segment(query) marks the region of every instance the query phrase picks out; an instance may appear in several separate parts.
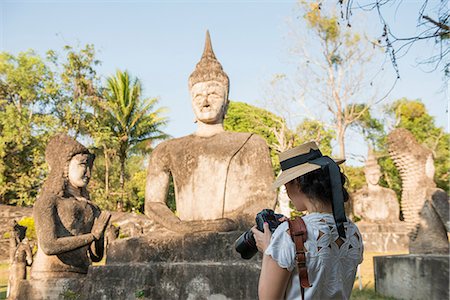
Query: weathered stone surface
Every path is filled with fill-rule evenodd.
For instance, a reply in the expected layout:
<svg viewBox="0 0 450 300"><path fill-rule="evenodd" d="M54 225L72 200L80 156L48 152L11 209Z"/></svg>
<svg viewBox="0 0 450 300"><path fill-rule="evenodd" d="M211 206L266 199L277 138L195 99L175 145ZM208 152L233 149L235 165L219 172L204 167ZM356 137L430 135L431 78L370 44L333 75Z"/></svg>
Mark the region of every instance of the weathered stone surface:
<svg viewBox="0 0 450 300"><path fill-rule="evenodd" d="M227 111L229 82L228 78L214 54L208 32L203 56L190 78L189 85L194 113L196 117L197 129L195 133L187 136L163 142L156 147L150 157L147 176L145 203L145 214L168 229L176 232L225 231L235 230L237 226L231 221L252 220L258 211L275 206L275 194L270 187L274 178L268 147L264 139L256 135L247 133L225 132L223 126L223 120ZM174 182L177 212L177 217L167 208L166 199L171 176Z"/></svg>
<svg viewBox="0 0 450 300"><path fill-rule="evenodd" d="M7 295L8 299L12 300L19 299L18 294L19 282L24 279L26 279L27 270L27 266L31 265L33 260L32 253L30 245L26 236L27 227L19 225L15 220L10 223L11 228L10 237L10 263L8 285Z"/></svg>
<svg viewBox="0 0 450 300"><path fill-rule="evenodd" d="M363 221L383 223L392 222L398 222L400 209L396 194L393 190L383 187L378 184L382 174L376 157L370 148L369 151L364 170L367 186L356 192L352 195L353 209L354 214L360 217Z"/></svg>
<svg viewBox="0 0 450 300"><path fill-rule="evenodd" d="M187 261L191 262L208 261L222 262L229 261L242 261L241 256L234 250L234 242L243 232L229 232L227 233L211 233L179 234L168 236L151 236L126 239L121 239L114 241L108 249L107 256L107 264L123 264L129 262L135 263L156 262L183 262ZM256 256L251 260L258 260Z"/></svg>
<svg viewBox="0 0 450 300"><path fill-rule="evenodd" d="M163 262L120 264L90 268L88 276L89 282L95 283L85 288L88 295L87 299L135 299L137 295L142 295L144 299L257 299L257 288L260 269L260 263L243 261L239 262L189 262L167 263Z"/></svg>
<svg viewBox="0 0 450 300"><path fill-rule="evenodd" d="M38 242L38 249L31 270L31 278L36 279L77 277L85 275L92 261L99 261L103 258L104 246L103 234L110 217L109 213L100 211L97 205L90 201L87 189L93 164L94 156L82 145L65 134L58 134L51 139L46 148L46 161L51 169L34 206L33 211Z"/></svg>
<svg viewBox="0 0 450 300"><path fill-rule="evenodd" d="M409 242L408 231L404 223L399 221L396 223L389 223L385 224L365 222L357 222L358 228L362 236L364 244L364 250L370 252L378 252L401 251L407 251Z"/></svg>
<svg viewBox="0 0 450 300"><path fill-rule="evenodd" d="M449 199L445 192L437 188L434 182L434 174L435 170L432 152L424 146L418 143L412 134L405 129L399 128L391 132L388 136L388 140L389 152L395 164L399 170L402 181L402 197L401 201L402 209L406 224L409 230L410 245L410 253L448 253L449 247L447 234L449 215ZM441 200L436 202L433 198Z"/></svg>
<svg viewBox="0 0 450 300"><path fill-rule="evenodd" d="M75 299L79 300L86 299L95 299L87 297L85 290L89 283L86 278L50 278L44 279L21 280L20 285L18 299L37 300Z"/></svg>
<svg viewBox="0 0 450 300"><path fill-rule="evenodd" d="M398 256L382 256L374 257L375 281L375 285L376 291L382 295L396 298L397 299L427 299L434 300L449 299L449 255L400 255Z"/></svg>
<svg viewBox="0 0 450 300"><path fill-rule="evenodd" d="M90 290L90 296L96 298L105 297L113 299L132 299L133 294L140 293L148 299L257 299L257 287L261 263L260 255L255 255L251 260L243 260L234 248L234 242L243 232L211 233L204 233L176 234L169 235L165 234L146 236L115 241L108 250L106 266L91 268L89 276L96 285L96 289Z"/></svg>

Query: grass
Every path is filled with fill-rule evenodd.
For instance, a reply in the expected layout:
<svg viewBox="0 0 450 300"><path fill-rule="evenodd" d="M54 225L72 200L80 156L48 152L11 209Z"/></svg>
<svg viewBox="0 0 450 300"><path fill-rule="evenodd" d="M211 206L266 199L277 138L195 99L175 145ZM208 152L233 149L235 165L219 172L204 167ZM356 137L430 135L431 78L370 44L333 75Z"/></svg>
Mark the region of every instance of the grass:
<svg viewBox="0 0 450 300"><path fill-rule="evenodd" d="M9 273L9 263L5 262L0 262L0 299L6 299L6 294L8 281Z"/></svg>
<svg viewBox="0 0 450 300"><path fill-rule="evenodd" d="M352 300L370 300L395 299L393 298L385 297L380 295L375 292L375 282L374 277L373 258L374 256L389 255L405 254L408 252L390 252L386 253L374 252L364 252L364 259L360 267L359 274L361 279L361 283L362 289L359 289L359 281L357 276L354 286L351 297Z"/></svg>

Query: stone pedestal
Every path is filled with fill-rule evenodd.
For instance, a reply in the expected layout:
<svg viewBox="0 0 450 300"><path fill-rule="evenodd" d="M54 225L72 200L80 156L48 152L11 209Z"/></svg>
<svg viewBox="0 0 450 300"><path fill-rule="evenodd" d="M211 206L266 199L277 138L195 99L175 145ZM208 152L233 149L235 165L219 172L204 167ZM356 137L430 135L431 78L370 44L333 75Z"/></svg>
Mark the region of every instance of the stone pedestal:
<svg viewBox="0 0 450 300"><path fill-rule="evenodd" d="M257 299L257 288L260 269L260 265L255 263L239 262L218 262L163 262L141 263L107 265L90 269L88 278L91 283L85 299L196 299Z"/></svg>
<svg viewBox="0 0 450 300"><path fill-rule="evenodd" d="M21 299L39 300L44 299L195 299L257 299L257 289L261 263L259 254L249 260L243 260L234 249L234 242L242 232L231 232L229 233L204 233L180 235L170 235L164 234L118 240L109 245L106 266L90 267L87 275L81 279L30 280L21 282Z"/></svg>
<svg viewBox="0 0 450 300"><path fill-rule="evenodd" d="M50 279L40 279L22 280L20 283L19 291L17 299L38 300L59 299L90 299L83 296L87 282L85 278L54 278Z"/></svg>
<svg viewBox="0 0 450 300"><path fill-rule="evenodd" d="M358 222L357 225L363 238L364 246L364 251L371 252L379 252L402 251L408 251L408 245L409 241L407 228L404 223L399 221L395 223L380 223Z"/></svg>
<svg viewBox="0 0 450 300"><path fill-rule="evenodd" d="M203 233L180 235L155 235L121 240L117 240L109 247L107 255L107 262L105 266L90 268L87 280L95 284L90 288L89 295L92 299L133 299L138 296L147 299L257 299L257 289L261 262L258 254L250 260L243 260L234 249L234 242L242 232L232 232L228 233Z"/></svg>
<svg viewBox="0 0 450 300"><path fill-rule="evenodd" d="M26 280L21 282L20 293L20 299L40 300L45 299L75 299L79 300L90 299L193 299L257 299L257 289L261 264L261 258L259 253L249 260L241 259L240 255L234 250L234 242L242 232L231 232L227 233L204 233L180 235L169 235L165 234L116 240L108 248L106 266L90 267L88 273L84 278L78 279Z"/></svg>
<svg viewBox="0 0 450 300"><path fill-rule="evenodd" d="M449 255L396 255L394 256L380 256L374 257L375 285L376 291L382 295L399 299L425 299L434 300L449 299Z"/></svg>

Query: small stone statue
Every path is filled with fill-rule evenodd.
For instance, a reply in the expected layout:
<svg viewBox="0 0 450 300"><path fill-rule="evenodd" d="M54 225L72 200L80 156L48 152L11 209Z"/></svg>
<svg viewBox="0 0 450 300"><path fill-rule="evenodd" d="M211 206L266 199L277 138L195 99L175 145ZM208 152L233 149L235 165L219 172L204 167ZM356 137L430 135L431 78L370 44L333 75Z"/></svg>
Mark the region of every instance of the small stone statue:
<svg viewBox="0 0 450 300"><path fill-rule="evenodd" d="M399 128L391 132L388 136L388 140L389 152L395 164L399 170L402 181L402 196L401 203L405 221L409 230L409 249L411 254L422 254L437 253L448 254L449 248L449 244L447 234L449 230L449 198L444 191L436 187L434 180L434 175L435 171L433 157L431 151L417 142L413 135L406 129Z"/></svg>
<svg viewBox="0 0 450 300"><path fill-rule="evenodd" d="M202 57L189 79L189 87L192 100L192 105L198 127L195 133L187 136L170 140L159 144L152 153L149 162L146 186L145 205L145 214L168 229L177 232L212 231L228 231L235 228L234 221L242 217L253 220L258 211L267 207L272 208L275 203L275 194L270 188L273 178L273 173L268 146L262 137L253 134L224 131L223 122L228 107L229 79L216 58L212 49L209 32L207 32L205 47ZM177 218L165 204L171 175L175 187Z"/></svg>
<svg viewBox="0 0 450 300"><path fill-rule="evenodd" d="M104 232L110 217L109 212L101 212L97 205L90 201L87 189L95 156L88 151L85 147L65 134L58 134L51 139L47 146L45 155L50 171L48 177L34 206L33 212L37 234L38 244L38 250L31 271L32 279L51 278L63 278L80 277L85 275L92 261L97 262L101 260L104 254Z"/></svg>
<svg viewBox="0 0 450 300"><path fill-rule="evenodd" d="M383 187L378 184L381 176L381 171L376 158L372 150L369 148L368 156L366 161L364 170L367 186L353 194L353 208L354 214L362 218L363 221L374 222L398 222L400 209L396 194L393 190Z"/></svg>
<svg viewBox="0 0 450 300"><path fill-rule="evenodd" d="M10 262L9 277L7 294L7 298L11 300L14 299L18 299L17 294L20 280L26 279L26 267L32 265L33 260L31 248L27 238L26 237L26 233L27 227L19 225L14 219L11 224L10 241Z"/></svg>

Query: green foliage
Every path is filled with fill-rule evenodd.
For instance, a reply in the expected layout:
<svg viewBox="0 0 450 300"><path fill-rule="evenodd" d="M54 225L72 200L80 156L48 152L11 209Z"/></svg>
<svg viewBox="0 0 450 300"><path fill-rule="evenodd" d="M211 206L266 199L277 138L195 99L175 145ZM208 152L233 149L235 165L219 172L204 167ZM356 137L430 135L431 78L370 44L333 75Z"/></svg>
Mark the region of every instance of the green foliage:
<svg viewBox="0 0 450 300"><path fill-rule="evenodd" d="M264 109L259 108L246 103L230 101L226 117L224 123L225 130L239 132L246 132L258 134L265 139L270 149L270 153L275 171L279 170L279 164L276 150L274 146L278 141L275 135L275 131L280 128L282 123L284 122L282 118Z"/></svg>
<svg viewBox="0 0 450 300"><path fill-rule="evenodd" d="M21 205L32 205L42 184L46 177L47 169L44 159L45 147L50 137L59 130L93 142L93 151L97 156L90 186L92 199L104 208L114 209L117 202L125 202L126 209L142 210L144 198L145 171L143 165L143 155L151 151L150 142L166 136L159 130L165 123L165 119L160 116L162 109L154 109L157 99L144 99L140 82L137 78L133 79L128 73L118 71L117 76L109 78L105 88L100 83L96 69L100 62L95 57L96 53L93 45L88 45L78 50L70 46L65 46L61 55L53 50L49 50L45 60L31 51L20 53L16 56L3 52L0 56L0 202ZM129 159L136 162L132 167L126 166Z"/></svg>
<svg viewBox="0 0 450 300"><path fill-rule="evenodd" d="M0 201L9 204L29 205L33 203L46 172L44 158L44 146L53 130L55 123L53 117L43 113L43 108L55 94L55 90L51 72L40 58L31 51L19 53L16 57L6 52L0 53L0 174Z"/></svg>
<svg viewBox="0 0 450 300"><path fill-rule="evenodd" d="M145 296L145 291L143 290L138 290L136 291L135 292L135 297L139 299L142 298L146 297Z"/></svg>
<svg viewBox="0 0 450 300"><path fill-rule="evenodd" d="M37 241L37 237L34 219L31 217L24 217L17 223L20 225L27 227L26 236L30 241Z"/></svg>
<svg viewBox="0 0 450 300"><path fill-rule="evenodd" d="M51 112L58 118L60 126L67 132L71 132L76 137L80 134L86 134L89 111L93 102L99 95L98 80L95 67L101 63L95 59L95 50L93 44L89 44L81 49L75 49L70 46L65 46L63 50L65 55L63 59L59 58L56 52L51 50L47 52L47 57L52 64L56 74L55 80L57 84L58 93L51 103Z"/></svg>
<svg viewBox="0 0 450 300"><path fill-rule="evenodd" d="M377 119L371 116L371 112L369 108L366 104L356 104L348 106L345 110L347 115L351 115L354 116L355 120L350 126L360 131L365 140L371 144L373 148L380 144L380 143L385 136L384 125Z"/></svg>
<svg viewBox="0 0 450 300"><path fill-rule="evenodd" d="M161 129L166 123L166 119L161 116L164 110L163 108L156 109L157 99L143 98L142 87L138 78L133 78L129 73L118 70L115 75L107 78L106 86L102 98L97 101L95 107L97 111L94 117L96 121L97 127L104 128L109 127L111 131L101 132L103 137L96 139L104 142L104 137L113 137L116 142L110 146L115 147L114 151L119 159L119 184L121 188L121 195L118 203L121 210L125 196L125 188L126 166L127 160L131 153L144 154L150 152L150 146L152 141L166 138L168 136L163 133ZM108 146L103 146L104 151L108 150ZM133 201L141 201L138 196Z"/></svg>
<svg viewBox="0 0 450 300"><path fill-rule="evenodd" d="M61 292L60 296L65 300L75 300L80 299L81 295L80 294L76 292L71 290L72 289L68 289Z"/></svg>
<svg viewBox="0 0 450 300"><path fill-rule="evenodd" d="M324 123L317 120L304 119L296 128L297 138L295 145L299 145L307 142L314 141L318 144L321 151L325 155L331 155L332 151L331 141L335 136L334 130L325 128Z"/></svg>
<svg viewBox="0 0 450 300"><path fill-rule="evenodd" d="M309 4L308 10L304 16L308 26L312 29L316 30L323 40L330 41L335 41L339 38L340 32L338 21L336 16L329 17L321 15L321 3L314 2ZM339 56L335 56L334 63L339 63Z"/></svg>
<svg viewBox="0 0 450 300"><path fill-rule="evenodd" d="M364 167L354 167L346 165L343 169L344 174L345 174L348 179L346 186L349 193L352 193L360 189L366 184L364 172Z"/></svg>
<svg viewBox="0 0 450 300"><path fill-rule="evenodd" d="M171 175L170 178L168 192L166 203L172 212L176 213L176 205L175 192L175 188L173 178Z"/></svg>

